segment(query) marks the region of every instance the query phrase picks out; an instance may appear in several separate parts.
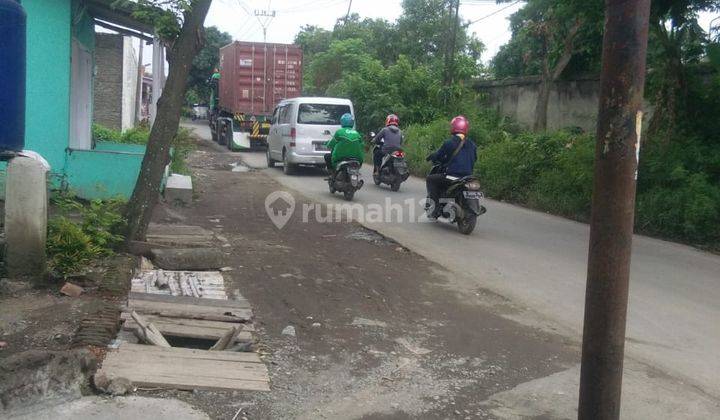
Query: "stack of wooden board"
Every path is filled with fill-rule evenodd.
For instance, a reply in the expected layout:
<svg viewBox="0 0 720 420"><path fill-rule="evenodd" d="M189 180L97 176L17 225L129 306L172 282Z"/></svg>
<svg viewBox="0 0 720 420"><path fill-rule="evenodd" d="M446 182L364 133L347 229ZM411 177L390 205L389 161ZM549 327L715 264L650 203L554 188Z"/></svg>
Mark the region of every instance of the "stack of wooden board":
<svg viewBox="0 0 720 420"><path fill-rule="evenodd" d="M155 387L190 390L198 389L209 390L244 390L269 391L269 377L266 367L256 353L244 352L211 351L174 347L170 348L126 343L121 343L118 348L109 350L101 368L96 374L111 380L122 378L129 380L135 387Z"/></svg>
<svg viewBox="0 0 720 420"><path fill-rule="evenodd" d="M225 289L223 277L221 273L217 271L171 271L155 269L141 271L131 280L131 292L158 294L177 296L184 296L199 297L211 299L228 299L228 295Z"/></svg>
<svg viewBox="0 0 720 420"><path fill-rule="evenodd" d="M208 246L212 246L215 239L214 232L195 226L172 224L160 224L150 223L146 236L147 242L153 244L170 245L195 246L199 247Z"/></svg>
<svg viewBox="0 0 720 420"><path fill-rule="evenodd" d="M253 342L252 310L248 301L241 296L229 300L222 284L222 274L215 272L200 272L192 277L197 287L182 287L182 276L159 270L142 272L137 281L133 281L133 289L143 292L131 291L121 316L124 331L151 330L156 331L165 338L186 338L212 341L216 343L212 351L177 347L165 347L169 344L163 340L165 346L144 345L121 341L119 347L110 350L97 374L110 381L121 378L128 380L135 386L157 387L175 389L240 390L269 391L269 379L266 367L256 353L219 350L230 349L239 344L241 349ZM215 298L174 295L189 290L209 290L213 285L218 286ZM149 283L143 280L143 273L154 283L160 276L176 284L163 289L147 287Z"/></svg>

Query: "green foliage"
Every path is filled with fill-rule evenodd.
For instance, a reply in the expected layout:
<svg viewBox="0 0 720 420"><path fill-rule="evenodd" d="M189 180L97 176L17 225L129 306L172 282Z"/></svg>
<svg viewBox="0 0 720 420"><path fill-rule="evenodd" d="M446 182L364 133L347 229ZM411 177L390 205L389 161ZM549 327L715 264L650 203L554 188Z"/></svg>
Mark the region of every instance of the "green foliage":
<svg viewBox="0 0 720 420"><path fill-rule="evenodd" d="M193 0L115 0L112 5L116 8L131 13L133 17L139 21L154 26L157 36L170 45L181 33L181 25L186 13L190 11L192 7Z"/></svg>
<svg viewBox="0 0 720 420"><path fill-rule="evenodd" d="M105 141L132 144L147 144L150 130L148 126L143 124L125 131L122 133L116 130L110 129L99 124L92 124L92 136L95 141Z"/></svg>
<svg viewBox="0 0 720 420"><path fill-rule="evenodd" d="M187 88L186 100L188 104L201 103L207 103L210 99L210 87L207 81L213 73L213 70L219 66L219 49L224 46L232 43L232 36L225 32L221 31L215 26L205 27L204 35L205 37L205 42L198 55L194 58L188 79Z"/></svg>
<svg viewBox="0 0 720 420"><path fill-rule="evenodd" d="M393 23L380 19L361 19L355 14L347 20L339 20L332 32L312 26L304 26L294 41L303 47L305 56L304 81L304 94L349 97L355 106L358 129L367 132L381 126L387 113L399 114L403 126L416 123L425 123L469 109L474 103L475 93L465 85L482 71L479 62L482 43L467 32L466 27L461 24L457 29L456 53L453 58L455 71L455 82L449 86L443 86L444 55L452 28L448 23L447 4L442 0L404 0L404 14Z"/></svg>
<svg viewBox="0 0 720 420"><path fill-rule="evenodd" d="M105 141L116 142L121 140L122 134L121 132L103 126L99 124L93 123L92 126L92 138L96 141Z"/></svg>
<svg viewBox="0 0 720 420"><path fill-rule="evenodd" d="M50 219L48 226L47 251L50 269L60 275L64 276L81 271L97 258L112 255L112 249L122 241L122 236L118 234L124 225L124 221L121 215L121 209L124 204L122 200L96 200L86 203L81 202L68 193L59 193L52 196L51 201L60 214Z"/></svg>
<svg viewBox="0 0 720 420"><path fill-rule="evenodd" d="M492 68L495 78L501 78L543 74L546 59L550 68L555 67L566 47L565 42L577 22L581 26L572 44L572 58L562 73L567 76L599 71L602 41L604 3L599 0L530 0L519 10L510 17L511 39L506 45L502 46L492 61Z"/></svg>
<svg viewBox="0 0 720 420"><path fill-rule="evenodd" d="M48 263L51 270L61 275L66 276L80 271L89 265L94 259L99 258L102 254L101 248L93 244L89 236L82 229L80 225L62 216L51 219L48 224L47 251L49 259Z"/></svg>
<svg viewBox="0 0 720 420"><path fill-rule="evenodd" d="M121 143L136 144L147 144L149 138L150 130L147 126L141 125L125 131L122 136L120 140Z"/></svg>
<svg viewBox="0 0 720 420"><path fill-rule="evenodd" d="M171 172L181 174L190 175L190 171L186 162L188 156L195 148L195 143L192 130L182 127L180 127L177 134L173 140L172 145L173 149L170 167Z"/></svg>

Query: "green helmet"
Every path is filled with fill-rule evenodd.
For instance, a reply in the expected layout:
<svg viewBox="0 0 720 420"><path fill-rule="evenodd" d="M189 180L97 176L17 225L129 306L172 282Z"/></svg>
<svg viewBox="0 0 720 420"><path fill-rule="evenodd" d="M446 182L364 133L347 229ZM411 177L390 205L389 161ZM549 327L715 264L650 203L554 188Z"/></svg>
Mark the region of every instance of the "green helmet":
<svg viewBox="0 0 720 420"><path fill-rule="evenodd" d="M349 113L346 113L342 115L340 119L340 123L343 128L352 128L354 125L354 120L353 116Z"/></svg>

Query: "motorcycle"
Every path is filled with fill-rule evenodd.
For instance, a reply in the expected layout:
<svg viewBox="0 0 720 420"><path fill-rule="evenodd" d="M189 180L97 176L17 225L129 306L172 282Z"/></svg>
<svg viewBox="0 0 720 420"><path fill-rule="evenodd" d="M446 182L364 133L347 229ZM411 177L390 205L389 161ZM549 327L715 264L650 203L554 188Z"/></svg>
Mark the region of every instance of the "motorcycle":
<svg viewBox="0 0 720 420"><path fill-rule="evenodd" d="M436 206L441 206L440 216L445 218L452 223L456 223L459 232L468 236L473 231L476 225L477 217L487 212L487 209L479 203L484 197L479 180L473 176L457 177L446 175L446 179L450 181L449 185L440 197L440 203L432 203L429 197L426 206L426 212L429 218L431 218ZM435 163L429 174L441 173L442 166Z"/></svg>
<svg viewBox="0 0 720 420"><path fill-rule="evenodd" d="M405 154L402 149L398 148L383 156L379 169L373 172L373 180L375 185L386 184L390 186L391 190L395 192L399 190L401 183L408 179L410 174L405 159ZM376 144L373 149L373 156L381 150L382 144Z"/></svg>
<svg viewBox="0 0 720 420"><path fill-rule="evenodd" d="M350 201L352 200L356 191L363 187L364 182L361 177L360 171L361 165L359 161L352 159L344 160L338 163L336 169L330 173L330 175L327 179L330 193L333 194L336 192L342 192L345 200Z"/></svg>

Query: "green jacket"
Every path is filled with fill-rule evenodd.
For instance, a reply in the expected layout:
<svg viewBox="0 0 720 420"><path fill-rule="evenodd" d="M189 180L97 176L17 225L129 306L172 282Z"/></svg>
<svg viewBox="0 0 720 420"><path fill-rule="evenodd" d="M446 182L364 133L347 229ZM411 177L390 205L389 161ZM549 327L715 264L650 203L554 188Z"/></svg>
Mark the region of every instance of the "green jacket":
<svg viewBox="0 0 720 420"><path fill-rule="evenodd" d="M331 162L334 170L338 161L349 158L355 158L362 164L364 157L364 147L361 136L357 131L352 128L342 128L336 131L332 139L326 143L326 147L331 150Z"/></svg>

